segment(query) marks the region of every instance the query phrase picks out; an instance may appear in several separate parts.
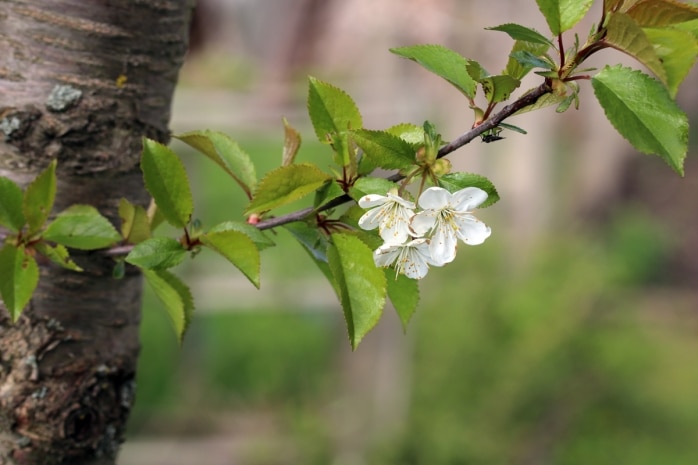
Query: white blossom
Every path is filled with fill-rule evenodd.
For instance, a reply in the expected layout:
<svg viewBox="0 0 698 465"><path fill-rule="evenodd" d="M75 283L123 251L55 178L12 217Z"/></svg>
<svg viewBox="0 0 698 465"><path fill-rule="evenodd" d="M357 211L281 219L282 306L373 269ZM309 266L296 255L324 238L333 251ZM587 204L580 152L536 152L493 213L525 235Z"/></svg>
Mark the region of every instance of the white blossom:
<svg viewBox="0 0 698 465"><path fill-rule="evenodd" d="M423 192L418 201L419 206L424 210L414 215L410 225L415 234L420 236L425 235L429 237L429 248L433 263L441 265L453 261L456 256L457 238L470 245L477 245L482 243L491 235L491 229L475 217L471 212L487 199L487 193L481 189L474 187L467 187L452 194L445 189L438 187L431 187Z"/></svg>
<svg viewBox="0 0 698 465"><path fill-rule="evenodd" d="M401 244L407 241L411 238L411 233L409 227L409 223L414 214L415 204L398 196L396 192L391 191L385 196L374 194L370 194L363 197L358 201L359 206L365 209L370 208L359 220L358 224L362 228L368 230L378 228L380 236L386 243L395 244Z"/></svg>
<svg viewBox="0 0 698 465"><path fill-rule="evenodd" d="M396 272L403 274L412 279L421 279L427 274L430 264L438 265L432 261L429 249L429 243L427 239L423 238L417 238L402 244L392 244L387 242L374 251L373 258L377 267L387 267L395 264Z"/></svg>

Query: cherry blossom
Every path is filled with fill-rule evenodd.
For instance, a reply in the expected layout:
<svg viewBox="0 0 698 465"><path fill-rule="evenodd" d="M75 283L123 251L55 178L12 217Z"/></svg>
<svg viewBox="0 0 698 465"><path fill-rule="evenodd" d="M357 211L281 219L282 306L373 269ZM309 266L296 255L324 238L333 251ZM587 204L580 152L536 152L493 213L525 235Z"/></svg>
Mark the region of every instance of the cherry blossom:
<svg viewBox="0 0 698 465"><path fill-rule="evenodd" d="M366 209L371 208L359 220L358 224L363 229L369 230L378 228L380 236L386 243L395 244L401 244L407 241L411 238L411 233L409 227L409 223L414 214L415 204L398 196L396 191L389 191L386 196L374 194L370 194L363 197L358 201L359 206Z"/></svg>

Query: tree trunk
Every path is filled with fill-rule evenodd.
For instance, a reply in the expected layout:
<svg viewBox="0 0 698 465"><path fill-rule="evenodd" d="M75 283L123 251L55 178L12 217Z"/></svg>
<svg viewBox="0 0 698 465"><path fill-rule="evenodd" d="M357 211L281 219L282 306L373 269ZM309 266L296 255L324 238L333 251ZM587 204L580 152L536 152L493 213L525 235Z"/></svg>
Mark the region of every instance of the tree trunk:
<svg viewBox="0 0 698 465"><path fill-rule="evenodd" d="M25 187L53 158L58 160L58 188L55 212L75 203L94 205L117 225L117 203L122 196L137 204L148 204L138 166L142 135L162 141L167 139L171 98L186 48L192 0L0 0L0 173ZM35 296L16 324L12 324L5 309L0 307L0 465L114 464L134 397L141 298L141 278L133 271L120 281L110 277L114 261L97 253L82 253L74 258L87 271L78 274L43 263L40 282Z"/></svg>

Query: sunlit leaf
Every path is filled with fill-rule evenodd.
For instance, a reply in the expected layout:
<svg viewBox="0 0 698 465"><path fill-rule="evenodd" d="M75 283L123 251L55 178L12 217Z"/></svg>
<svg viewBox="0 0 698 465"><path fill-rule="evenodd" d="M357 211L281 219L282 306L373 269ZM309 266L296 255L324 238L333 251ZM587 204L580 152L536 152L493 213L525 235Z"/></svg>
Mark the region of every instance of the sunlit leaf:
<svg viewBox="0 0 698 465"><path fill-rule="evenodd" d="M661 27L690 21L698 19L698 5L674 0L639 0L627 9L627 14L638 24L643 27Z"/></svg>
<svg viewBox="0 0 698 465"><path fill-rule="evenodd" d="M350 190L349 193L352 198L357 201L362 197L369 194L376 194L385 196L390 189L397 188L397 184L381 177L366 176L358 179L354 184Z"/></svg>
<svg viewBox="0 0 698 465"><path fill-rule="evenodd" d="M504 32L508 34L513 39L519 41L523 41L531 43L540 44L547 46L552 45L550 40L535 30L518 24L508 23L493 27L485 28L485 29Z"/></svg>
<svg viewBox="0 0 698 465"><path fill-rule="evenodd" d="M170 272L165 270L150 270L146 269L142 271L146 281L151 287L155 294L164 305L174 327L179 342L181 343L193 316L194 306L191 292L187 286L176 276Z"/></svg>
<svg viewBox="0 0 698 465"><path fill-rule="evenodd" d="M61 212L47 227L43 234L44 239L72 248L86 250L91 250L103 248L113 245L121 240L121 236L112 225L95 207L88 205L74 205Z"/></svg>
<svg viewBox="0 0 698 465"><path fill-rule="evenodd" d="M330 177L316 166L309 164L294 164L277 168L266 175L260 183L250 204L246 210L246 214L262 212L290 203L312 193L322 186Z"/></svg>
<svg viewBox="0 0 698 465"><path fill-rule="evenodd" d="M302 141L300 133L287 122L286 118L283 118L284 130L284 143L282 157L282 166L286 166L292 164L294 161Z"/></svg>
<svg viewBox="0 0 698 465"><path fill-rule="evenodd" d="M121 223L121 235L128 243L135 244L139 243L151 237L150 224L146 210L141 206L133 204L123 197L120 201L118 210Z"/></svg>
<svg viewBox="0 0 698 465"><path fill-rule="evenodd" d="M215 233L227 231L237 231L242 233L249 237L260 251L275 245L275 244L264 232L249 224L241 222L227 221L226 222L220 223L211 228L207 233Z"/></svg>
<svg viewBox="0 0 698 465"><path fill-rule="evenodd" d="M584 16L592 5L593 0L536 0L540 10L547 22L552 34L556 36L574 27Z"/></svg>
<svg viewBox="0 0 698 465"><path fill-rule="evenodd" d="M605 43L633 57L642 63L658 77L661 81L666 82L667 78L666 72L652 44L643 30L627 15L620 13L610 13L607 25L607 34L605 39Z"/></svg>
<svg viewBox="0 0 698 465"><path fill-rule="evenodd" d="M246 193L250 194L255 189L257 181L256 171L253 163L249 155L241 148L237 142L222 132L210 130L201 130L173 136L194 148L217 164L241 186Z"/></svg>
<svg viewBox="0 0 698 465"><path fill-rule="evenodd" d="M352 98L344 91L332 85L310 76L309 81L308 108L309 115L319 141L323 143L329 143L328 135L345 132L354 129L362 128L362 120L358 109Z"/></svg>
<svg viewBox="0 0 698 465"><path fill-rule="evenodd" d="M520 81L508 75L495 75L484 78L480 82L488 102L493 103L501 102L507 100L513 91L519 87Z"/></svg>
<svg viewBox="0 0 698 465"><path fill-rule="evenodd" d="M648 28L643 30L652 44L666 73L666 84L673 99L676 95L680 84L688 74L695 64L698 53L698 40L691 32L675 28Z"/></svg>
<svg viewBox="0 0 698 465"><path fill-rule="evenodd" d="M23 245L17 246L10 244L5 244L0 251L0 296L4 304L8 311L13 322L17 320L22 311L29 302L38 283L39 277L39 270L36 261L30 254L26 253L25 249Z"/></svg>
<svg viewBox="0 0 698 465"><path fill-rule="evenodd" d="M187 251L183 245L178 241L174 239L165 237L156 237L144 241L137 244L125 258L126 262L144 269L164 269L171 268L181 263L186 256Z"/></svg>
<svg viewBox="0 0 698 465"><path fill-rule="evenodd" d="M169 148L153 140L144 138L141 162L141 168L143 172L146 187L155 200L159 210L169 224L179 228L184 228L190 220L193 210L193 199L187 175L184 166L178 156Z"/></svg>
<svg viewBox="0 0 698 465"><path fill-rule="evenodd" d="M391 52L408 59L415 61L431 72L443 78L449 82L469 98L474 98L476 87L476 83L464 70L469 60L458 53L450 49L440 45L417 45L390 49Z"/></svg>
<svg viewBox="0 0 698 465"><path fill-rule="evenodd" d="M361 129L352 132L352 137L356 144L364 151L364 155L370 159L373 164L385 169L405 169L415 165L415 152L413 146L404 140L385 131L378 131Z"/></svg>
<svg viewBox="0 0 698 465"><path fill-rule="evenodd" d="M13 232L17 232L22 229L26 221L24 216L23 207L23 193L20 187L8 178L0 177L0 226L3 226Z"/></svg>
<svg viewBox="0 0 698 465"><path fill-rule="evenodd" d="M260 270L261 262L259 250L251 238L242 232L233 230L223 230L218 232L209 232L201 236L200 239L203 245L213 250L225 258L242 272L250 281L255 287L260 288Z"/></svg>
<svg viewBox="0 0 698 465"><path fill-rule="evenodd" d="M29 227L29 235L36 233L43 227L52 209L56 193L56 160L54 159L45 170L41 172L27 188L24 194L23 203L23 209L24 217Z"/></svg>
<svg viewBox="0 0 698 465"><path fill-rule="evenodd" d="M337 284L348 330L349 337L353 350L357 347L366 334L375 326L382 314L387 292L387 284L383 270L376 267L373 260L371 249L355 236L347 234L332 234L332 244L328 250L329 265Z"/></svg>
<svg viewBox="0 0 698 465"><path fill-rule="evenodd" d="M425 141L424 136L424 128L410 123L402 123L384 130L388 133L400 138L414 147L423 146Z"/></svg>
<svg viewBox="0 0 698 465"><path fill-rule="evenodd" d="M75 271L83 271L70 257L67 248L61 244L57 244L54 246L47 243L43 240L42 240L33 245L37 252L46 257L53 262L67 269Z"/></svg>
<svg viewBox="0 0 698 465"><path fill-rule="evenodd" d="M642 72L619 66L606 67L592 79L592 85L596 96L609 120L620 134L624 137L640 152L659 155L678 173L683 175L683 161L687 153L688 137L688 121L686 116L676 104L662 84Z"/></svg>

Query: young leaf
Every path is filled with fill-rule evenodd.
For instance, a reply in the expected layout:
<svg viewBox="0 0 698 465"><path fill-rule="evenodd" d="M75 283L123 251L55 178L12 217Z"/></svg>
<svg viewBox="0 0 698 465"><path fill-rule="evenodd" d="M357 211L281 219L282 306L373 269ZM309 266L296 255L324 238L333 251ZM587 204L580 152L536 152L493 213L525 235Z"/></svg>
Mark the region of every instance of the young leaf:
<svg viewBox="0 0 698 465"><path fill-rule="evenodd" d="M480 82L488 102L493 103L501 102L508 99L512 91L519 87L520 81L508 75L496 75L492 76L489 76L481 80Z"/></svg>
<svg viewBox="0 0 698 465"><path fill-rule="evenodd" d="M23 203L23 213L29 228L28 234L31 236L42 228L50 213L55 199L56 189L56 160L54 159L43 172L39 174L31 184L27 188L24 194Z"/></svg>
<svg viewBox="0 0 698 465"><path fill-rule="evenodd" d="M406 333L408 324L417 307L419 300L419 291L418 280L412 279L403 274L399 274L395 275L394 270L385 267L383 270L385 272L387 285L387 294L395 309L401 321L403 329Z"/></svg>
<svg viewBox="0 0 698 465"><path fill-rule="evenodd" d="M8 178L0 177L0 226L3 226L13 232L19 232L26 222L23 210L23 193L20 187Z"/></svg>
<svg viewBox="0 0 698 465"><path fill-rule="evenodd" d="M191 292L187 286L175 275L165 270L152 270L144 269L143 274L146 281L151 287L159 299L165 306L168 314L173 324L180 345L193 316L194 306Z"/></svg>
<svg viewBox="0 0 698 465"><path fill-rule="evenodd" d="M328 143L328 135L335 134L362 127L362 119L358 109L351 97L341 89L319 80L313 77L309 77L308 111L313 126L320 142Z"/></svg>
<svg viewBox="0 0 698 465"><path fill-rule="evenodd" d="M248 214L266 211L292 202L312 193L322 186L331 177L320 170L317 166L309 164L294 164L280 167L270 172L262 179L252 200L245 213Z"/></svg>
<svg viewBox="0 0 698 465"><path fill-rule="evenodd" d="M484 29L499 31L507 33L512 39L519 41L523 41L536 44L540 44L548 46L553 44L552 42L534 29L528 28L518 24L509 23L487 28Z"/></svg>
<svg viewBox="0 0 698 465"><path fill-rule="evenodd" d="M364 155L374 164L385 169L407 169L415 165L415 152L413 147L406 141L385 131L380 131L361 129L352 132L352 137L356 144L364 151Z"/></svg>
<svg viewBox="0 0 698 465"><path fill-rule="evenodd" d="M54 263L58 264L64 268L80 272L84 270L80 267L70 258L69 253L65 246L58 244L52 246L42 240L33 245L37 252L46 257Z"/></svg>
<svg viewBox="0 0 698 465"><path fill-rule="evenodd" d="M178 156L169 148L153 140L144 138L141 162L141 168L143 172L146 188L153 197L160 211L166 220L172 225L179 228L184 228L190 220L193 210L193 198L184 166Z"/></svg>
<svg viewBox="0 0 698 465"><path fill-rule="evenodd" d="M349 194L353 199L357 201L362 197L369 194L374 194L385 195L391 189L397 187L397 184L384 178L366 176L358 179L350 189Z"/></svg>
<svg viewBox="0 0 698 465"><path fill-rule="evenodd" d="M447 174L439 178L439 186L447 190L452 193L467 187L476 187L482 189L488 194L488 198L478 208L485 208L490 206L497 202L500 198L495 187L489 179L477 174L461 172Z"/></svg>
<svg viewBox="0 0 698 465"><path fill-rule="evenodd" d="M38 266L34 258L29 254L25 253L25 249L23 245L17 246L10 244L6 244L0 251L0 296L5 306L9 312L12 322L16 321L24 308L28 303L38 283L39 277L39 271Z"/></svg>
<svg viewBox="0 0 698 465"><path fill-rule="evenodd" d="M336 198L343 196L345 193L343 189L336 180L332 179L327 181L316 191L313 206L318 207L323 205Z"/></svg>
<svg viewBox="0 0 698 465"><path fill-rule="evenodd" d="M510 60L507 65L505 72L516 79L520 79L528 73L532 68L542 68L548 70L552 70L553 68L552 64L528 50L519 50L513 51L510 55Z"/></svg>
<svg viewBox="0 0 698 465"><path fill-rule="evenodd" d="M628 15L620 13L610 13L608 21L605 42L611 46L633 57L642 63L651 71L663 82L667 83L667 77L666 72L653 46L644 32Z"/></svg>
<svg viewBox="0 0 698 465"><path fill-rule="evenodd" d="M556 36L570 29L582 19L592 5L593 0L536 0L540 10L547 22L552 34Z"/></svg>
<svg viewBox="0 0 698 465"><path fill-rule="evenodd" d="M518 111L513 114L518 115L541 109L549 106L556 105L565 100L566 96L564 95L558 95L554 93L547 93L542 96L533 104L525 107Z"/></svg>
<svg viewBox="0 0 698 465"><path fill-rule="evenodd" d="M151 237L150 222L146 210L141 206L133 204L124 198L121 198L118 209L119 216L121 220L121 235L128 243L137 244Z"/></svg>
<svg viewBox="0 0 698 465"><path fill-rule="evenodd" d="M187 132L189 133L173 136L200 152L218 165L239 184L249 196L256 188L257 178L255 168L250 156L229 136L221 132L209 130Z"/></svg>
<svg viewBox="0 0 698 465"><path fill-rule="evenodd" d="M405 47L389 49L392 53L414 61L418 63L425 68L448 81L470 99L473 99L475 95L476 85L475 81L464 71L469 60L458 53L445 47L438 45L417 45Z"/></svg>
<svg viewBox="0 0 698 465"><path fill-rule="evenodd" d="M208 233L214 233L228 231L237 231L242 233L249 237L260 251L270 247L275 246L275 243L264 234L264 232L249 224L240 222L228 221L216 225L209 230Z"/></svg>
<svg viewBox="0 0 698 465"><path fill-rule="evenodd" d="M286 166L293 163L302 141L300 133L294 128L290 126L286 118L283 118L284 130L285 137L284 138L284 143L282 157L282 166Z"/></svg>
<svg viewBox="0 0 698 465"><path fill-rule="evenodd" d="M673 0L639 0L627 9L627 14L638 24L642 27L661 27L690 21L698 19L698 5L681 2Z"/></svg>
<svg viewBox="0 0 698 465"><path fill-rule="evenodd" d="M103 248L113 245L121 240L121 236L107 219L101 215L95 207L88 205L74 205L61 212L47 227L43 234L44 239L72 248L84 250L91 250Z"/></svg>
<svg viewBox="0 0 698 465"><path fill-rule="evenodd" d="M187 251L181 243L175 239L164 237L156 237L144 241L137 244L125 258L126 262L144 269L164 269L171 268L181 263L185 258Z"/></svg>
<svg viewBox="0 0 698 465"><path fill-rule="evenodd" d="M607 117L619 133L624 137L640 152L660 155L678 174L683 175L683 161L687 153L688 135L688 121L686 116L671 98L664 86L650 77L638 71L619 66L606 67L591 79L595 94Z"/></svg>
<svg viewBox="0 0 698 465"><path fill-rule="evenodd" d="M240 270L252 283L255 287L260 288L260 269L261 263L259 250L251 238L242 232L231 230L225 230L218 232L209 232L199 237L202 244L220 254Z"/></svg>
<svg viewBox="0 0 698 465"><path fill-rule="evenodd" d="M384 130L388 133L398 137L408 143L414 148L416 148L424 145L425 141L424 136L424 128L410 123L401 123Z"/></svg>
<svg viewBox="0 0 698 465"><path fill-rule="evenodd" d="M654 47L657 55L666 73L666 82L670 95L675 98L680 84L688 74L692 68L696 60L698 53L698 41L694 35L690 32L674 28L648 28L643 29L648 39Z"/></svg>
<svg viewBox="0 0 698 465"><path fill-rule="evenodd" d="M332 244L328 250L328 256L330 268L340 291L339 295L343 308L348 330L349 337L353 350L357 347L366 334L373 328L380 318L385 303L387 283L383 270L376 267L373 260L371 249L355 236L340 233L332 235Z"/></svg>

